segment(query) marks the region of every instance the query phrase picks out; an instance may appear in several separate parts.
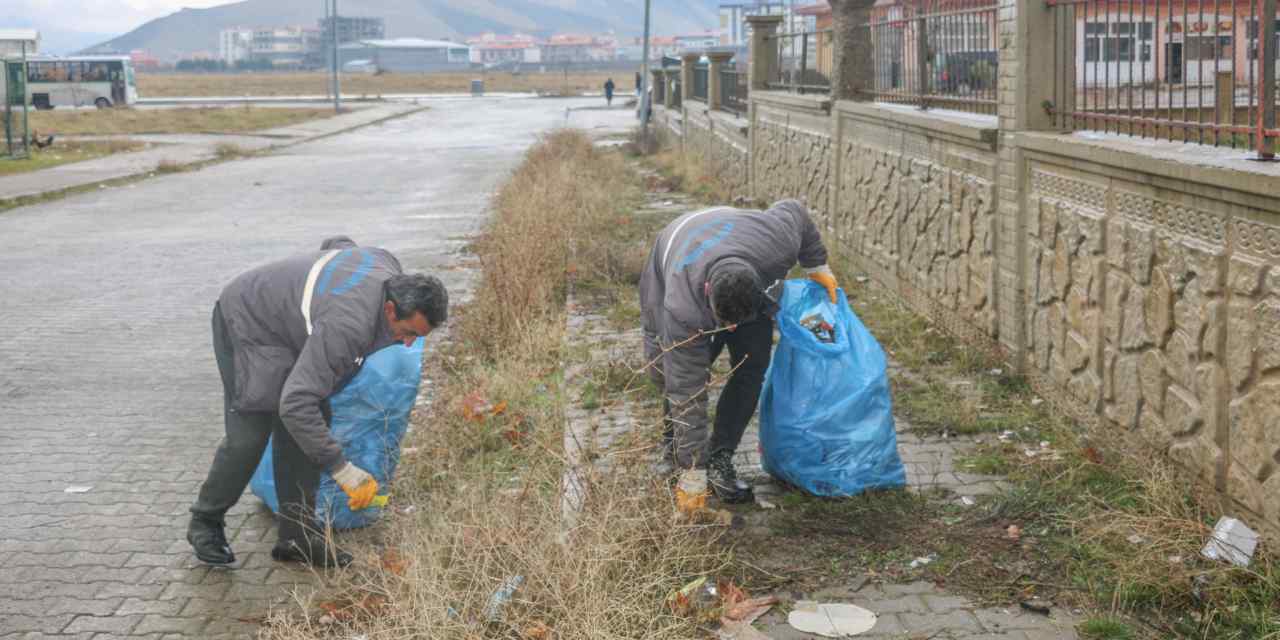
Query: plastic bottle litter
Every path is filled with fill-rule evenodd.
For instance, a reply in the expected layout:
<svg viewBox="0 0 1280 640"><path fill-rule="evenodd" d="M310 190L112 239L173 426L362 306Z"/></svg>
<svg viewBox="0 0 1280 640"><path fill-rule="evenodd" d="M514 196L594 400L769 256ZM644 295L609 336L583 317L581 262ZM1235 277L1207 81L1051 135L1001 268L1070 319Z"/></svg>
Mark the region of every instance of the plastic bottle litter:
<svg viewBox="0 0 1280 640"><path fill-rule="evenodd" d="M516 592L523 583L524 577L517 575L507 579L497 591L491 596L484 615L487 622L493 623L501 621L506 607L510 604Z"/></svg>
<svg viewBox="0 0 1280 640"><path fill-rule="evenodd" d="M1204 557L1211 560L1226 560L1237 566L1248 567L1256 549L1259 535L1239 520L1229 517L1223 517L1217 523L1210 539L1201 552Z"/></svg>

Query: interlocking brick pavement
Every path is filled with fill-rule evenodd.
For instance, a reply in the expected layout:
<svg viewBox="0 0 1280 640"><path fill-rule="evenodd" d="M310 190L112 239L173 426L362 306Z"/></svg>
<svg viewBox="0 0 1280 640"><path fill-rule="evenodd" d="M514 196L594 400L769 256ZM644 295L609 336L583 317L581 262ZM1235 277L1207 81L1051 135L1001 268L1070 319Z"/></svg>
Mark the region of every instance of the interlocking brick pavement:
<svg viewBox="0 0 1280 640"><path fill-rule="evenodd" d="M565 101L480 100L434 105L431 111L268 155L19 209L0 214L0 365L0 638L240 638L256 632L255 618L286 598L293 587L312 585L312 574L272 562L267 554L274 540L272 517L252 498L245 499L228 515L229 535L241 562L235 571L197 566L184 539L187 512L221 435L221 390L210 346L209 313L223 283L253 265L317 247L323 238L340 233L393 250L407 269L435 271L460 299L466 275L456 270L456 252L479 227L491 191L541 132L565 122ZM591 114L591 122L627 127L630 114ZM66 493L71 486L92 487L85 493Z"/></svg>

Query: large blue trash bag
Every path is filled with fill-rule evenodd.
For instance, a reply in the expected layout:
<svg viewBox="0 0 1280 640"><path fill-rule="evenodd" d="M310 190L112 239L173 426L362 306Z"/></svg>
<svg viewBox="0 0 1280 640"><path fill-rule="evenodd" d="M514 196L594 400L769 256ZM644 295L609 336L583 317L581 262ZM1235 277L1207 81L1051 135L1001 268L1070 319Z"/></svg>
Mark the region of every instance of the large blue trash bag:
<svg viewBox="0 0 1280 640"><path fill-rule="evenodd" d="M831 304L826 288L807 280L786 281L777 321L781 337L770 366L761 399L760 438L765 470L776 478L818 496L852 496L869 489L905 486L905 471L898 452L885 355L877 341L854 314L842 290L837 304ZM800 322L818 312L835 330L834 342L823 342Z"/></svg>
<svg viewBox="0 0 1280 640"><path fill-rule="evenodd" d="M425 340L420 337L410 348L397 343L367 357L359 373L340 391L329 399L332 412L332 433L350 462L371 474L377 481L384 496L400 457L400 446L407 429L409 416L418 394ZM318 522L339 529L353 529L368 526L378 519L383 509L375 506L354 513L347 505L347 496L328 474L323 473L317 494L316 517ZM270 443L250 483L251 490L275 512L279 511L272 461L272 448Z"/></svg>

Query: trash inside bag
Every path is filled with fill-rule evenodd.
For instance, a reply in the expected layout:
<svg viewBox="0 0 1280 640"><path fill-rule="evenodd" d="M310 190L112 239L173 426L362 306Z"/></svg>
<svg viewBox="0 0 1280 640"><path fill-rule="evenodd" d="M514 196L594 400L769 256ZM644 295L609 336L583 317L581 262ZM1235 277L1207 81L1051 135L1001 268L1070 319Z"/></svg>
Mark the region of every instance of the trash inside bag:
<svg viewBox="0 0 1280 640"><path fill-rule="evenodd" d="M843 291L839 291L838 304L831 304L826 288L806 280L786 281L777 319L781 339L775 351L762 394L760 416L760 438L765 470L780 480L819 496L852 496L869 489L905 486L905 471L898 454L885 355L879 344L854 314ZM815 313L831 326L829 330L813 320Z"/></svg>
<svg viewBox="0 0 1280 640"><path fill-rule="evenodd" d="M368 526L377 520L386 504L386 491L400 458L402 440L407 430L409 416L418 394L425 340L420 337L410 348L397 343L367 357L360 371L343 389L330 398L332 434L351 463L371 474L379 484L381 495L375 498L374 506L353 513L347 505L347 496L328 474L322 473L316 499L316 522L338 529L352 529ZM275 512L280 512L273 473L272 446L270 442L251 480L250 489Z"/></svg>

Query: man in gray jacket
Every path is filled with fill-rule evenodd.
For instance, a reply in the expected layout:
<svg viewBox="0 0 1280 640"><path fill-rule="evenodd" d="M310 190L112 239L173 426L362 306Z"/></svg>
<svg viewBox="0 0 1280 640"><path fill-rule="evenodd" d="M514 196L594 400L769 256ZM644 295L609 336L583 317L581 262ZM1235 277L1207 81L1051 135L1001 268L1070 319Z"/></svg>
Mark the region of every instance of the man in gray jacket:
<svg viewBox="0 0 1280 640"><path fill-rule="evenodd" d="M739 481L731 459L755 410L771 356L776 303L765 291L799 264L836 299L836 282L827 264L827 251L805 205L788 199L763 212L722 207L690 213L675 220L660 233L641 276L640 290L646 358L651 378L665 391L667 460L683 470L681 486L709 487L725 502L745 502L752 498L751 488ZM733 371L718 401L714 426L708 438L707 388L710 381L710 366L727 346Z"/></svg>
<svg viewBox="0 0 1280 640"><path fill-rule="evenodd" d="M273 465L279 506L279 540L271 554L276 560L305 562L322 566L346 566L352 557L329 546L316 532L315 499L321 472L328 472L348 496L353 511L369 507L379 487L367 471L350 464L329 431L328 399L357 373L365 357L397 342L408 345L446 322L448 299L444 285L434 277L403 274L398 260L384 249L359 247L347 237L326 240L320 250L263 266L240 275L223 290L212 317L214 350L224 389L225 437L217 449L210 471L192 508L187 537L201 562L228 565L236 560L225 536L225 515L243 493L262 456L269 438L273 436Z"/></svg>

